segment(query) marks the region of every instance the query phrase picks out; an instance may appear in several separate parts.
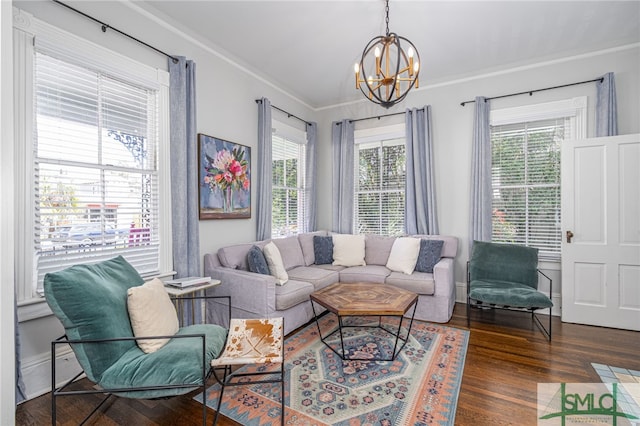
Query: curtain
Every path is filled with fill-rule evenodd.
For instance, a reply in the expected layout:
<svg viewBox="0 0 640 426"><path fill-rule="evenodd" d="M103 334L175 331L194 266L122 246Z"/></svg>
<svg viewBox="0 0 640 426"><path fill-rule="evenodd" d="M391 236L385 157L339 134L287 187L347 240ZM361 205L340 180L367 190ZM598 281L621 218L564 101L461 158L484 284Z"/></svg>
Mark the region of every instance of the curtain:
<svg viewBox="0 0 640 426"><path fill-rule="evenodd" d="M490 101L483 97L475 97L475 115L474 119L471 174L471 182L469 252L470 254L474 240L483 241L490 241L492 236L492 199L490 121Z"/></svg>
<svg viewBox="0 0 640 426"><path fill-rule="evenodd" d="M406 175L405 216L405 231L407 235L420 234L439 234L437 218L433 161L433 150L431 116L431 106L418 109L407 109L405 114L406 138Z"/></svg>
<svg viewBox="0 0 640 426"><path fill-rule="evenodd" d="M195 63L179 56L177 64L169 57L170 87L170 118L171 122L170 145L171 172L172 222L173 266L177 278L192 276L200 276L199 229L198 179L198 160L196 114ZM185 324L191 323L191 303L186 303L183 311ZM195 314L196 323L200 321L199 308Z"/></svg>
<svg viewBox="0 0 640 426"><path fill-rule="evenodd" d="M332 158L333 162L332 183L332 195L333 211L332 222L333 230L338 233L353 233L354 186L354 124L349 120L343 120L340 122L332 122Z"/></svg>
<svg viewBox="0 0 640 426"><path fill-rule="evenodd" d="M26 400L26 392L21 369L21 346L19 330L19 324L17 312L17 296L14 296L14 320L15 342L15 378L16 382L15 397L15 401L16 405L21 402Z"/></svg>
<svg viewBox="0 0 640 426"><path fill-rule="evenodd" d="M268 99L263 97L258 103L258 159L257 182L257 205L256 209L257 221L257 240L265 240L271 238L272 204L272 130L271 105Z"/></svg>
<svg viewBox="0 0 640 426"><path fill-rule="evenodd" d="M610 72L603 76L602 82L597 82L596 117L596 137L610 136L614 136L618 134L617 121L617 106L614 74Z"/></svg>
<svg viewBox="0 0 640 426"><path fill-rule="evenodd" d="M305 164L306 168L305 180L307 191L305 199L306 204L305 208L306 216L306 232L312 232L316 230L317 222L317 175L316 160L317 124L314 122L308 122L306 125L306 135L307 139Z"/></svg>

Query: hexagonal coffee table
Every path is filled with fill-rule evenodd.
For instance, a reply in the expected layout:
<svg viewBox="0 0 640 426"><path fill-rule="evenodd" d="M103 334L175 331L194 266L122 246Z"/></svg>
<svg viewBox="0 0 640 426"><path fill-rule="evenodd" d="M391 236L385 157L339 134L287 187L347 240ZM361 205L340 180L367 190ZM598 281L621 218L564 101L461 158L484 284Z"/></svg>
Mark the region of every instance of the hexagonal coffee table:
<svg viewBox="0 0 640 426"><path fill-rule="evenodd" d="M392 361L403 348L409 337L415 313L418 298L417 294L391 285L371 283L335 283L311 294L312 306L319 334L322 342L344 360L381 361ZM390 358L356 358L346 356L342 329L348 327L379 328L396 337L393 351ZM315 307L316 303L338 316L338 327L323 337ZM348 325L343 322L344 317L370 317L378 317L378 324L374 326L370 325ZM382 325L382 317L399 317L397 330L391 330ZM408 329L403 337L401 333L404 316L413 305L413 310ZM327 340L335 333L339 333L340 339L341 351L336 350Z"/></svg>

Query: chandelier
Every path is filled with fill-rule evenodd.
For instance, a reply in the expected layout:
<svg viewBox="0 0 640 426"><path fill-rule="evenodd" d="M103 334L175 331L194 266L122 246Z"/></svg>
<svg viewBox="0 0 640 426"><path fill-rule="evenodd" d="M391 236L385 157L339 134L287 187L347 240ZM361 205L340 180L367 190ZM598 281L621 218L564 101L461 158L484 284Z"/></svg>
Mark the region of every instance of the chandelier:
<svg viewBox="0 0 640 426"><path fill-rule="evenodd" d="M374 37L365 47L360 62L355 64L354 68L356 81L356 86L369 100L382 106L388 108L403 100L411 89L419 86L418 77L420 65L418 52L414 45L407 39L389 31L389 2L386 0L386 35Z"/></svg>

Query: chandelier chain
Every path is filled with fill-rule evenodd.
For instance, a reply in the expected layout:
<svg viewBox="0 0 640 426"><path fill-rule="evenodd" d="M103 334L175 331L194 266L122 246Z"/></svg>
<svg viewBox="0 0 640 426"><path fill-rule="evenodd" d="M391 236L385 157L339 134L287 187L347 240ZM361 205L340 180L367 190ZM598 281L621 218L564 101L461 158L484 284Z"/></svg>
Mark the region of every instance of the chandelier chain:
<svg viewBox="0 0 640 426"><path fill-rule="evenodd" d="M389 36L390 33L389 28L389 0L386 0L386 9L385 7L386 17L385 21L386 23L386 36Z"/></svg>

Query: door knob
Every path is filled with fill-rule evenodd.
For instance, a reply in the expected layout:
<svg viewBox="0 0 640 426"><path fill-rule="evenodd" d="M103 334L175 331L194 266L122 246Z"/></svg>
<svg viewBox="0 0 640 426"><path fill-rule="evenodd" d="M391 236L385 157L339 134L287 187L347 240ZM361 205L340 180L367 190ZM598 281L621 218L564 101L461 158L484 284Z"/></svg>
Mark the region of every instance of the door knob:
<svg viewBox="0 0 640 426"><path fill-rule="evenodd" d="M574 235L572 232L573 231L568 230L567 232L566 230L566 237L567 243L571 243L571 240Z"/></svg>

